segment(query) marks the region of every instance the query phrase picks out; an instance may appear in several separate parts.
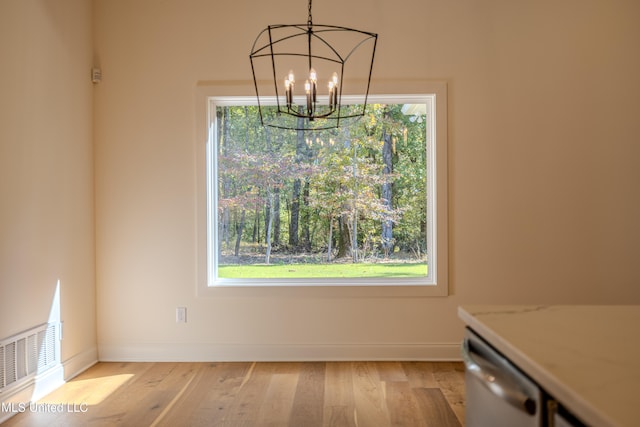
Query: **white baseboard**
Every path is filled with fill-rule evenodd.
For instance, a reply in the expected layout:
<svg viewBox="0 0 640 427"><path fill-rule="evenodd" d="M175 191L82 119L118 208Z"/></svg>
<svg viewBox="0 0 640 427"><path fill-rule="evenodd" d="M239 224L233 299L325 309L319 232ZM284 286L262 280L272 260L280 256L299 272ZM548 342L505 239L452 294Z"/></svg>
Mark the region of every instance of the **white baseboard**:
<svg viewBox="0 0 640 427"><path fill-rule="evenodd" d="M0 397L0 405L2 405L0 412L0 424L28 407L29 403L35 402L61 386L67 381L90 367L97 362L97 351L96 346L73 356L62 363L57 365L43 373L36 376L18 388L4 392Z"/></svg>
<svg viewBox="0 0 640 427"><path fill-rule="evenodd" d="M99 345L99 360L113 362L187 362L210 361L334 361L357 360L381 360L444 361L460 361L460 343L410 344L290 344L279 345L263 344L250 345L236 344L158 343L146 343L144 344L114 345Z"/></svg>
<svg viewBox="0 0 640 427"><path fill-rule="evenodd" d="M64 380L67 381L83 372L98 362L98 352L97 347L94 346L78 354L77 354L63 362L64 370Z"/></svg>

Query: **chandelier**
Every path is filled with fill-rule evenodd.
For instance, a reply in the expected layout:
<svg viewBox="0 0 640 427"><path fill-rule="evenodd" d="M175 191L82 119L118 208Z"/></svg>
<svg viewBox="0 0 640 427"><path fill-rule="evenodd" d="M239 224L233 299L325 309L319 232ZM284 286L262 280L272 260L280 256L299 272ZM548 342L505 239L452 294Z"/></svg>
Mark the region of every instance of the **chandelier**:
<svg viewBox="0 0 640 427"><path fill-rule="evenodd" d="M259 33L251 49L250 58L261 123L265 126L284 129L300 130L337 129L346 119L357 119L365 115L377 40L377 34L334 25L315 25L312 19L312 0L308 1L308 19L306 24L270 25ZM355 100L353 105L343 105L343 97L346 93ZM344 77L348 72L349 78Z"/></svg>

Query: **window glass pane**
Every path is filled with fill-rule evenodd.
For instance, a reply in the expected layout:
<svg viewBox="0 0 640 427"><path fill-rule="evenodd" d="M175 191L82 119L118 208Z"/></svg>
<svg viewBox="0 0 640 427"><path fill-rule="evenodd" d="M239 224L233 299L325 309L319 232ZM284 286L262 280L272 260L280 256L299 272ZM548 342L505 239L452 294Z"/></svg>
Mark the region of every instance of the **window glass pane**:
<svg viewBox="0 0 640 427"><path fill-rule="evenodd" d="M368 104L366 115L353 125L339 129L312 131L285 131L261 126L256 105L225 105L215 107L215 143L212 218L212 255L216 279L289 279L382 278L426 278L428 273L429 235L427 192L428 165L426 104L391 104Z"/></svg>

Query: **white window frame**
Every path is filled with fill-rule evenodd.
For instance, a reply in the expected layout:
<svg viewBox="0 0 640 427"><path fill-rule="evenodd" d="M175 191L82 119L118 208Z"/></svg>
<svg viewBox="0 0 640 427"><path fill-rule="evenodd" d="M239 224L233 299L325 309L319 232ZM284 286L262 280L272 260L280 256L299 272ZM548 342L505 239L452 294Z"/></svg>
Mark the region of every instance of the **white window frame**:
<svg viewBox="0 0 640 427"><path fill-rule="evenodd" d="M408 94L370 94L368 103L423 103L427 105L427 155L427 193L432 202L427 204L428 248L435 247L435 251L428 251L428 275L420 278L354 278L350 279L332 278L304 279L228 279L216 278L216 264L212 259L217 250L215 214L217 199L215 180L217 176L217 162L215 156L216 132L212 125L216 119L216 107L228 105L255 105L255 95L247 94L247 86L205 83L198 86L196 94L198 117L196 125L197 189L197 225L196 229L198 246L197 279L197 296L231 296L269 294L295 295L374 296L448 296L447 145L447 121L446 84L442 82L423 82L419 90L401 91ZM343 95L343 103L357 103L360 99ZM270 101L261 99L261 103Z"/></svg>

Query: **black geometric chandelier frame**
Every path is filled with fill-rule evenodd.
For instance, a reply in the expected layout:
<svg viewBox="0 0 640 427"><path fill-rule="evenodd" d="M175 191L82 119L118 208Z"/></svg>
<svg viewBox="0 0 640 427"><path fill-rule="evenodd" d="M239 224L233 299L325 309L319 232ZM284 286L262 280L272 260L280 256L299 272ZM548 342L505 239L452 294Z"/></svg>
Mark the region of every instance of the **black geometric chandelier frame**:
<svg viewBox="0 0 640 427"><path fill-rule="evenodd" d="M261 123L265 126L295 130L313 130L338 128L344 120L364 117L369 92L378 34L335 25L313 25L311 10L312 2L308 1L308 20L306 24L270 25L259 33L251 49L250 58ZM345 93L358 97L358 106L346 108L342 102ZM354 77L345 80L345 72ZM302 82L297 80L304 75ZM321 87L326 82L326 89Z"/></svg>

